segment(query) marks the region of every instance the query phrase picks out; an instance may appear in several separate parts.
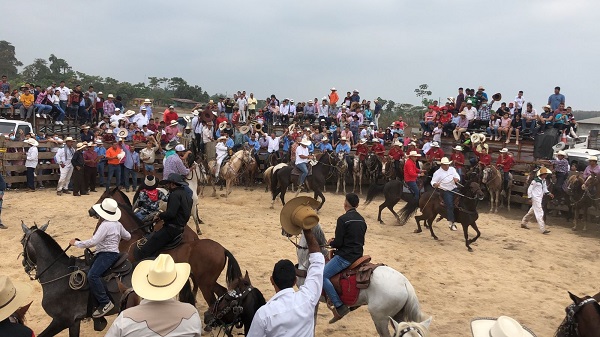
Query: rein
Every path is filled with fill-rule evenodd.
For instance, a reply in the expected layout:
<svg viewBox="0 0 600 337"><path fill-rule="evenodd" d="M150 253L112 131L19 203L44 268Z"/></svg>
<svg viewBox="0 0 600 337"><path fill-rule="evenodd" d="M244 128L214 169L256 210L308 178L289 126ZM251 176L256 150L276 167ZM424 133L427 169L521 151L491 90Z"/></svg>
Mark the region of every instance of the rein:
<svg viewBox="0 0 600 337"><path fill-rule="evenodd" d="M30 258L28 253L27 246L33 233L40 229L35 229L27 236L24 245L24 250L23 255L25 259L25 262L30 269L27 273L31 281L32 280L36 280L42 285L48 284L67 277L71 277L70 284L77 286L81 285L79 281L73 279L73 276L77 277L77 276L81 277L81 271L77 270L66 274L51 280L44 282L40 282L40 277L52 267L63 256L59 256L52 261L51 264L33 277L32 278L32 273L37 270L37 265ZM61 252L64 254L72 247L70 244ZM85 284L85 274L83 278Z"/></svg>
<svg viewBox="0 0 600 337"><path fill-rule="evenodd" d="M584 300L577 305L574 303L570 305L565 309L567 314L566 321L568 329L573 332L578 329L577 322L575 321L575 317L584 306L591 303L595 303L598 304L597 300L592 297Z"/></svg>
<svg viewBox="0 0 600 337"><path fill-rule="evenodd" d="M242 324L240 317L244 309L242 303L254 288L251 285L239 293L237 289L232 290L219 297L214 304L213 316L207 325L213 327L220 326L226 336L232 336L232 331L234 327L241 328ZM231 312L233 313L233 321L230 323L218 323L224 316ZM219 304L224 300L230 300L226 307L218 311Z"/></svg>

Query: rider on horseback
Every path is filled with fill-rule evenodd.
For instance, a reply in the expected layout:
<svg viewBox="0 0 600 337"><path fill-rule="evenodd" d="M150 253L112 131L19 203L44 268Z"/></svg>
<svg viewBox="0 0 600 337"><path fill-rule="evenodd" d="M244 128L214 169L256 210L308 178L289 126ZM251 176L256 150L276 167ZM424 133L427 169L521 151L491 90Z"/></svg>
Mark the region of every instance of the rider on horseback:
<svg viewBox="0 0 600 337"><path fill-rule="evenodd" d="M406 184L411 191L414 195L414 200L418 203L420 195L420 190L417 184L417 179L420 174L420 169L417 168L417 162L420 155L417 151L411 151L408 155L408 160L406 160L404 168L404 180Z"/></svg>
<svg viewBox="0 0 600 337"><path fill-rule="evenodd" d="M216 155L216 160L215 177L218 181L220 170L220 169L225 160L225 159L228 155L228 149L225 143L227 141L227 137L226 136L222 136L217 139L218 143L215 145Z"/></svg>
<svg viewBox="0 0 600 337"><path fill-rule="evenodd" d="M308 163L309 159L315 159L314 155L309 154L308 146L311 145L311 141L307 139L301 141L300 146L296 149L296 153L295 166L303 173L299 177L298 181L298 185L301 186L303 191L308 191L304 185L305 180L308 175Z"/></svg>
<svg viewBox="0 0 600 337"><path fill-rule="evenodd" d="M457 227L454 223L455 218L454 215L454 193L457 188L457 184L460 180L460 177L455 168L450 166L451 162L447 157L443 157L440 163L442 165L434 174L431 181L431 185L435 188L441 190L441 194L446 208L446 217L449 222L449 226L451 230L456 231Z"/></svg>
<svg viewBox="0 0 600 337"><path fill-rule="evenodd" d="M372 143L371 150L373 152L378 156L381 161L385 155L385 147L381 143L377 137L373 137L372 139Z"/></svg>
<svg viewBox="0 0 600 337"><path fill-rule="evenodd" d="M346 213L338 218L334 237L327 242L331 247L336 248L336 254L325 266L323 278L324 278L323 287L327 296L334 306L334 317L329 323L333 323L349 313L349 308L342 302L333 285L330 278L347 268L359 258L363 256L363 249L367 227L365 220L356 210L359 204L359 197L353 193L347 193L344 203L344 208Z"/></svg>
<svg viewBox="0 0 600 337"><path fill-rule="evenodd" d="M504 175L502 196L503 194L504 196L506 189L507 191L510 178L510 170L514 164L514 160L512 156L508 153L508 149L504 148L500 150L500 154L495 165L502 169Z"/></svg>
<svg viewBox="0 0 600 337"><path fill-rule="evenodd" d="M399 140L397 140L393 142L392 146L389 151L388 154L393 160L393 164L395 172L396 172L396 176L398 176L398 172L400 172L400 160L404 157L404 153L402 149L402 145Z"/></svg>
<svg viewBox="0 0 600 337"><path fill-rule="evenodd" d="M102 317L112 310L114 306L107 294L102 279L102 275L116 262L119 257L119 243L121 239L128 240L131 238L131 234L125 229L119 221L121 214L118 204L114 199L106 198L99 204L94 205L93 209L96 213L103 221L98 227L95 233L91 239L84 241L80 241L76 239L70 240L70 245L80 248L90 248L96 246L96 251L93 262L87 274L89 286L92 293L98 303L98 308L93 312L92 317L97 318Z"/></svg>
<svg viewBox="0 0 600 337"><path fill-rule="evenodd" d="M136 217L143 221L145 219L149 216L159 211L160 201L168 201L167 196L161 191L156 188L158 184L157 180L154 176L146 176L141 187L137 201L137 210L135 213Z"/></svg>

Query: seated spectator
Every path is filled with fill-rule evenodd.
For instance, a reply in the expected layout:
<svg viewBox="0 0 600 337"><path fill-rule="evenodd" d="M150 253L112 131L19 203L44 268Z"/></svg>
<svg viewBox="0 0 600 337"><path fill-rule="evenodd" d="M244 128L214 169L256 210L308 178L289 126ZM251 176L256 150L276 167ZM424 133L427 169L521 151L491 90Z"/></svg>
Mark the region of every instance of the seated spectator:
<svg viewBox="0 0 600 337"><path fill-rule="evenodd" d="M424 136L425 135L429 136L435 127L435 119L437 115L438 114L434 111L433 106L429 106L428 110L425 114L423 119L420 123Z"/></svg>
<svg viewBox="0 0 600 337"><path fill-rule="evenodd" d="M459 113L460 118L453 131L454 139L457 141L459 141L461 137L462 133L466 132L469 125L469 121L467 118L467 112L463 111ZM471 106L468 102L467 107Z"/></svg>
<svg viewBox="0 0 600 337"><path fill-rule="evenodd" d="M487 134L490 138L490 140L495 141L496 139L500 140L500 136L498 134L498 129L500 125L500 121L497 117L496 115L491 115L490 118L488 127L486 128L486 132Z"/></svg>
<svg viewBox="0 0 600 337"><path fill-rule="evenodd" d="M550 105L545 105L543 108L544 111L539 115L538 120L539 127L538 129L538 133L543 134L546 129L552 128L553 124L553 121L554 117L550 107Z"/></svg>
<svg viewBox="0 0 600 337"><path fill-rule="evenodd" d="M500 120L500 127L499 125L498 131L500 138L497 140L501 140L502 137L506 137L506 143L510 142L509 141L509 134L510 128L512 121L509 114L504 114Z"/></svg>
<svg viewBox="0 0 600 337"><path fill-rule="evenodd" d="M522 129L523 131L528 130L530 130L531 136L535 137L537 122L538 117L537 115L537 111L533 108L532 104L528 102L526 105L526 109L522 113L522 119L521 117L522 125Z"/></svg>
<svg viewBox="0 0 600 337"><path fill-rule="evenodd" d="M510 138L513 131L515 132L516 145L519 145L519 139L522 128L522 125L521 114L515 114L515 117L512 119L509 131L507 137L506 141L507 145L510 141Z"/></svg>

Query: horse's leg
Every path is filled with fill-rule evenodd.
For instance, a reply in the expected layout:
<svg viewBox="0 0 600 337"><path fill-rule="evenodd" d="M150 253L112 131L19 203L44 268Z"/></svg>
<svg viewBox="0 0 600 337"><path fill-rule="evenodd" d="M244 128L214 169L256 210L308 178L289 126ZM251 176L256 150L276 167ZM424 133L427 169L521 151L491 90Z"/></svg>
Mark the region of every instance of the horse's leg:
<svg viewBox="0 0 600 337"><path fill-rule="evenodd" d="M201 221L198 214L198 206L197 199L196 201L193 208L194 221L196 226L196 234L198 235L202 235L202 232L199 225Z"/></svg>
<svg viewBox="0 0 600 337"><path fill-rule="evenodd" d="M376 328L377 334L381 337L391 337L388 326L389 322L388 317L380 317L380 315L375 315L372 311L371 313L371 317Z"/></svg>
<svg viewBox="0 0 600 337"><path fill-rule="evenodd" d="M394 199L392 202L388 203L387 207L395 217L397 221L397 222L401 222L400 221L398 214L394 211L393 207L402 199Z"/></svg>
<svg viewBox="0 0 600 337"><path fill-rule="evenodd" d="M281 186L280 195L280 199L282 203L282 205L285 205L285 201L284 200L286 191L288 187L287 185L285 186Z"/></svg>
<svg viewBox="0 0 600 337"><path fill-rule="evenodd" d="M473 243L479 238L481 233L480 232L476 223L475 221L472 225L471 225L476 232L476 236L473 239L469 240L469 243Z"/></svg>
<svg viewBox="0 0 600 337"><path fill-rule="evenodd" d="M344 194L346 194L346 170L342 176L342 181Z"/></svg>
<svg viewBox="0 0 600 337"><path fill-rule="evenodd" d="M501 196L499 191L496 191L495 202L494 213L498 213L499 203L501 207L502 200L502 196Z"/></svg>
<svg viewBox="0 0 600 337"><path fill-rule="evenodd" d="M58 319L54 318L51 322L38 336L39 337L51 337L56 335L65 329L69 328L67 327L64 321L59 321Z"/></svg>
<svg viewBox="0 0 600 337"><path fill-rule="evenodd" d="M490 208L489 212L491 213L493 212L494 200L494 195L491 189L488 188L488 192L490 197Z"/></svg>
<svg viewBox="0 0 600 337"><path fill-rule="evenodd" d="M507 197L506 201L507 203L507 207L508 211L512 210L510 209L511 197L512 185L509 181L509 185L507 191Z"/></svg>
<svg viewBox="0 0 600 337"><path fill-rule="evenodd" d="M416 221L418 227L419 228L415 230L414 233L420 233L422 232L422 228L421 227L420 222L423 218L422 219L422 215L419 215L414 217Z"/></svg>
<svg viewBox="0 0 600 337"><path fill-rule="evenodd" d="M470 246L470 241L468 238L468 229L469 225L464 223L461 223L461 224L463 228L464 236L465 240L465 244L469 252L472 252L473 250Z"/></svg>
<svg viewBox="0 0 600 337"><path fill-rule="evenodd" d="M73 325L72 324L69 328L69 337L79 337L80 335L80 325L81 321L80 320L76 320Z"/></svg>
<svg viewBox="0 0 600 337"><path fill-rule="evenodd" d="M588 212L589 207L584 207L583 212L584 215L582 220L583 224L583 231L585 231L587 230L587 226Z"/></svg>
<svg viewBox="0 0 600 337"><path fill-rule="evenodd" d="M336 190L335 194L336 193L337 195L339 192L340 187L341 183L341 177L338 175Z"/></svg>
<svg viewBox="0 0 600 337"><path fill-rule="evenodd" d="M576 231L577 229L577 220L579 217L579 210L580 209L576 208L574 210L574 217L573 222L574 226L572 228L573 231Z"/></svg>
<svg viewBox="0 0 600 337"><path fill-rule="evenodd" d="M318 208L317 207L317 212L321 209L325 202L325 198L323 193L320 190L316 189L314 191L314 199L317 200L318 200L317 197L320 197L322 201Z"/></svg>
<svg viewBox="0 0 600 337"><path fill-rule="evenodd" d="M384 223L381 218L381 214L383 209L386 207L387 207L387 202L385 201L379 206L378 217L377 221L378 220L380 224L384 224Z"/></svg>
<svg viewBox="0 0 600 337"><path fill-rule="evenodd" d="M438 238L435 234L433 228L433 223L435 219L435 216L431 217L433 218L427 220L427 222L428 222L431 235L435 240L438 240Z"/></svg>

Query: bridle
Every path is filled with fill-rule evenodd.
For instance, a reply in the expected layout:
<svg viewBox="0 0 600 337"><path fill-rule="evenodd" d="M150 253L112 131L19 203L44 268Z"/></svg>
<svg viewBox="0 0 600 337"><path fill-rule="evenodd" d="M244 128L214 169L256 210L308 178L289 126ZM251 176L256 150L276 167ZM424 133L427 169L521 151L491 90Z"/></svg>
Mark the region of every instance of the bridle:
<svg viewBox="0 0 600 337"><path fill-rule="evenodd" d="M24 268L30 279L31 280L36 280L42 285L53 282L60 279L71 276L75 272L71 272L58 278L45 282L40 282L40 277L50 269L55 263L59 261L62 256L60 255L51 262L48 266L39 273L37 271L37 264L32 261L29 255L27 248L29 242L32 234L40 229L35 228L29 234L25 234L23 247L23 251L21 254L24 258ZM71 248L70 244L61 252L64 254ZM35 274L35 276L31 276Z"/></svg>
<svg viewBox="0 0 600 337"><path fill-rule="evenodd" d="M406 334L412 331L416 332L419 336L423 337L423 335L419 329L414 327L408 327L399 331L398 337L402 337Z"/></svg>
<svg viewBox="0 0 600 337"><path fill-rule="evenodd" d="M234 327L238 329L242 327L241 315L243 312L243 302L254 288L251 284L241 291L238 289L233 289L218 298L215 303L212 310L212 317L206 326L215 327L220 326L226 336L231 336ZM233 314L233 319L231 323L222 323L222 318L230 312ZM226 300L227 305L223 308L219 309L220 304Z"/></svg>
<svg viewBox="0 0 600 337"><path fill-rule="evenodd" d="M565 310L567 315L566 319L570 330L572 331L578 329L578 324L575 320L576 316L581 310L585 306L589 303L598 305L597 299L590 297L577 304L573 303L568 306Z"/></svg>

